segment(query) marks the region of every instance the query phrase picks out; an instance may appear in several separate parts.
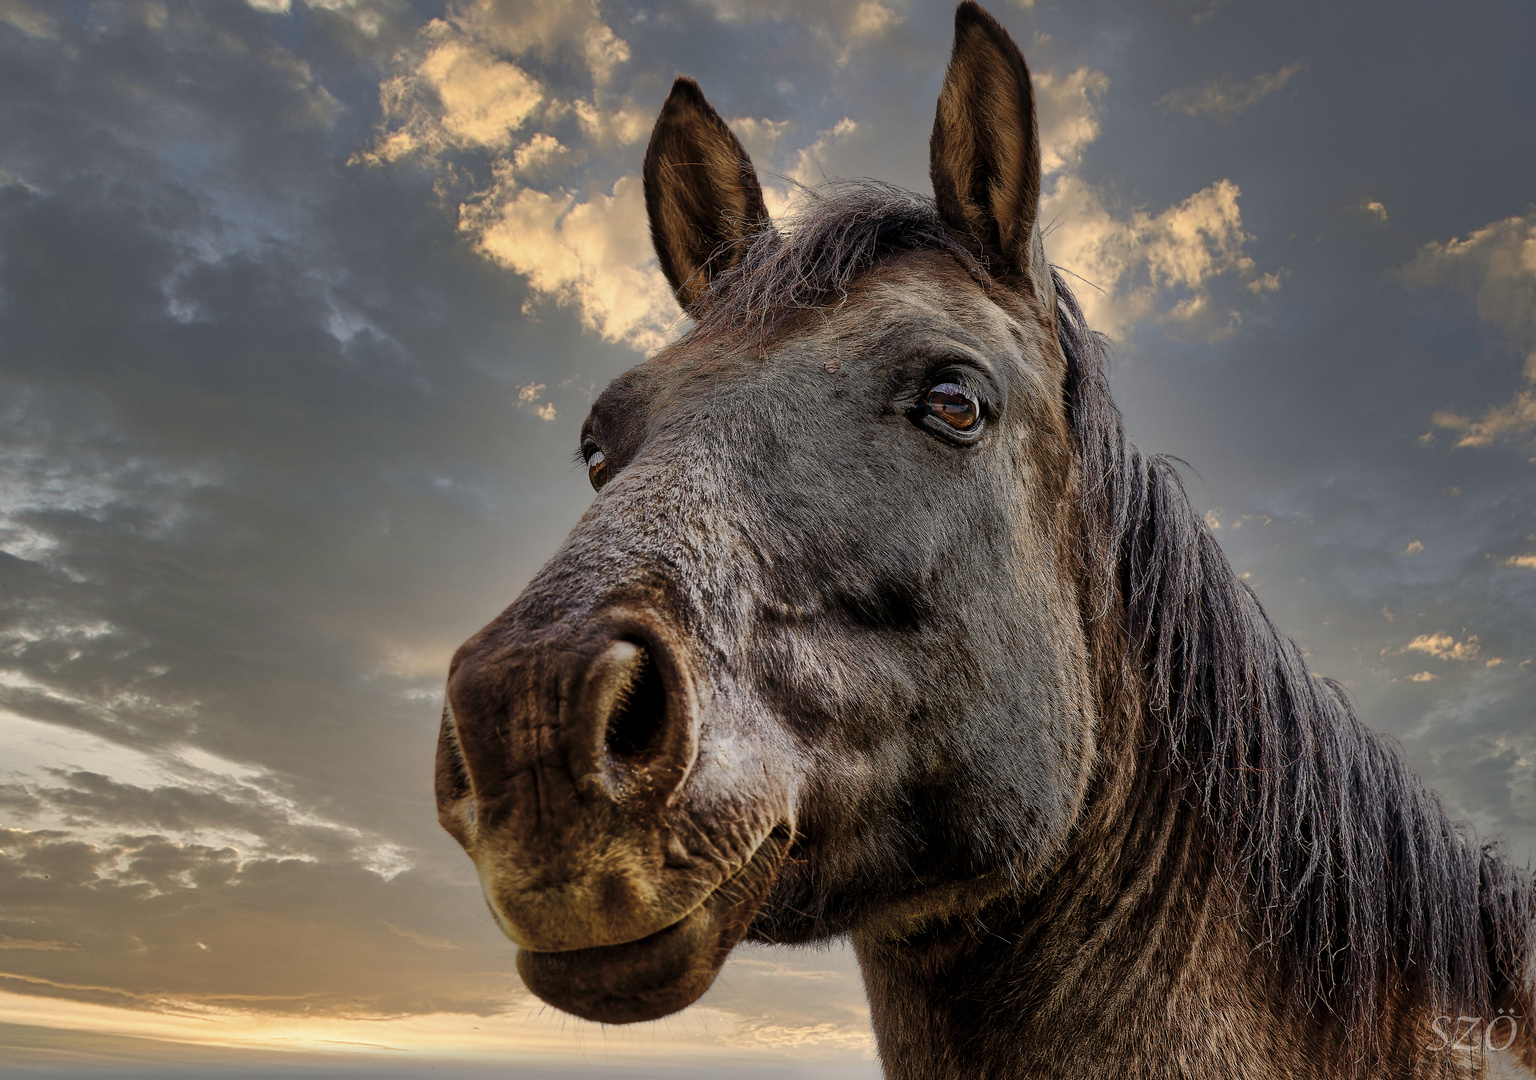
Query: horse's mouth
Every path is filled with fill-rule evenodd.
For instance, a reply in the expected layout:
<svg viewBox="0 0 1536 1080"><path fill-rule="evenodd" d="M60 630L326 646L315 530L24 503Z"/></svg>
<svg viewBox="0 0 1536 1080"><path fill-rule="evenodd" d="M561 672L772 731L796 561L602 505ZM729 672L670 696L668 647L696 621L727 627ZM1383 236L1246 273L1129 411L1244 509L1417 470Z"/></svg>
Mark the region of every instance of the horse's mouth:
<svg viewBox="0 0 1536 1080"><path fill-rule="evenodd" d="M731 949L741 941L781 868L789 845L775 832L740 871L724 882L701 904L678 921L641 939L621 944L552 952L519 949L516 968L529 989L545 1002L582 1018L605 1023L631 1023L657 1019L689 1006L709 989Z"/></svg>

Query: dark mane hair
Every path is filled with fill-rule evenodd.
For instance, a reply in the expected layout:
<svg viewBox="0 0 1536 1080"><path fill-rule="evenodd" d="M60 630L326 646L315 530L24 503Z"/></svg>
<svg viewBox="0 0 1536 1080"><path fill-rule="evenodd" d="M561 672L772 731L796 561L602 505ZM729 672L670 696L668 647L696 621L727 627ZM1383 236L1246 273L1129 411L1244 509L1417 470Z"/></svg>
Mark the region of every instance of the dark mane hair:
<svg viewBox="0 0 1536 1080"><path fill-rule="evenodd" d="M1215 827L1221 863L1252 900L1250 930L1279 953L1300 1001L1325 1003L1357 1030L1376 1013L1380 992L1398 988L1426 1006L1488 1014L1491 997L1523 980L1536 933L1531 874L1517 870L1496 844L1480 844L1467 827L1451 822L1438 797L1408 767L1396 742L1361 725L1339 683L1310 674L1298 645L1276 629L1191 505L1171 461L1130 446L1107 384L1105 339L1086 327L1080 308L1058 273L1058 338L1069 363L1067 398L1084 480L1079 495L1094 586L1108 603L1117 591L1125 604L1125 669L1135 678L1173 766L1181 771Z"/></svg>
<svg viewBox="0 0 1536 1080"><path fill-rule="evenodd" d="M943 224L932 200L887 183L871 180L834 180L815 188L801 188L802 204L794 217L744 237L739 243L744 249L734 265L716 275L696 314L701 333L745 327L765 335L799 310L825 305L834 296L844 295L853 282L882 256L897 251L934 249L952 254L978 280L986 277L984 259Z"/></svg>
<svg viewBox="0 0 1536 1080"><path fill-rule="evenodd" d="M1194 510L1169 459L1141 454L1127 439L1108 385L1106 339L1086 328L1080 306L1057 272L1057 334L1068 365L1066 404L1081 466L1079 507L1085 527L1083 569L1098 619L1123 618L1124 655L1119 659L1167 761L1210 821L1223 871L1251 901L1245 924L1257 941L1274 950L1300 1003L1330 1008L1368 1043L1383 992L1439 1009L1487 1015L1491 997L1524 980L1536 933L1531 877L1449 819L1440 801L1409 769L1396 743L1361 726L1339 684L1311 675L1295 642L1277 631ZM770 227L746 238L739 262L717 276L698 309L699 333L745 327L765 334L794 311L831 302L886 253L931 248L952 254L973 275L986 281L985 258L943 224L931 200L889 185L842 180L807 192L803 210L781 230Z"/></svg>

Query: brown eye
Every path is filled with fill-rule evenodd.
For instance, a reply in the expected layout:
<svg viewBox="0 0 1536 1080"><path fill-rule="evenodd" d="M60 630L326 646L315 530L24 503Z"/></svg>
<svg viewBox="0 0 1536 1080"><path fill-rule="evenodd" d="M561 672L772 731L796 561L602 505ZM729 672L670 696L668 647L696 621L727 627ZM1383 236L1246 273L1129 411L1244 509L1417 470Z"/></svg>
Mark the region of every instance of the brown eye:
<svg viewBox="0 0 1536 1080"><path fill-rule="evenodd" d="M981 422L981 407L975 396L961 385L951 382L943 382L929 389L921 404L921 410L924 415L934 417L958 433L968 434L977 430Z"/></svg>
<svg viewBox="0 0 1536 1080"><path fill-rule="evenodd" d="M594 448L587 457L587 463L589 480L594 490L600 490L609 478L610 470L604 454L602 450Z"/></svg>

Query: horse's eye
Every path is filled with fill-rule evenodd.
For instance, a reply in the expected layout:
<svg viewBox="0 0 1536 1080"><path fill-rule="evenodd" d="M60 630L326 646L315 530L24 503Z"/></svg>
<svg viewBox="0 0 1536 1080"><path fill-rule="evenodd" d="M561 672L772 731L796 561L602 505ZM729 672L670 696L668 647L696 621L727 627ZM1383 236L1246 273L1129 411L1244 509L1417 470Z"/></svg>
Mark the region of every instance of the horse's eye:
<svg viewBox="0 0 1536 1080"><path fill-rule="evenodd" d="M610 477L611 470L601 449L593 448L586 458L589 480L594 490L600 490Z"/></svg>
<svg viewBox="0 0 1536 1080"><path fill-rule="evenodd" d="M967 434L977 431L981 422L981 407L975 396L960 384L944 381L930 388L921 403L921 410L925 415L934 417L957 432Z"/></svg>

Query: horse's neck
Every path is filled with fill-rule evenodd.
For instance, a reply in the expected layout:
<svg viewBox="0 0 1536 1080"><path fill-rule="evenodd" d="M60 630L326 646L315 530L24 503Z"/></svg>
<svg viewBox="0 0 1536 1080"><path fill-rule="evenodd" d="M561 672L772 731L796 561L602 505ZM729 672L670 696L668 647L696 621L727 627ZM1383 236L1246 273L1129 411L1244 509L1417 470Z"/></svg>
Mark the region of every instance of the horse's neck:
<svg viewBox="0 0 1536 1080"><path fill-rule="evenodd" d="M1038 891L1005 899L982 911L898 940L854 935L886 1075L891 1080L987 1078L1206 1077L1246 1080L1338 1076L1341 1028L1320 1009L1310 1016L1291 1003L1273 953L1244 932L1240 900L1217 871L1209 824L1177 787L1180 782L1141 751L1117 755L1125 771L1100 787L1097 804L1063 860ZM1384 1076L1414 1076L1409 1060L1418 1057L1425 1075L1460 1075L1440 1071L1449 1061L1421 1059L1421 1031L1404 1027L1383 1040L1401 1047L1404 1056Z"/></svg>
<svg viewBox="0 0 1536 1080"><path fill-rule="evenodd" d="M1307 1076L1307 1071L1253 1069L1245 1059L1255 1040L1254 1025L1272 988L1255 986L1251 947L1239 941L1231 900L1212 875L1209 848L1197 824L1170 808L1179 800L1169 797L1166 813L1103 821L1083 834L1043 891L1023 901L1013 897L976 914L898 941L854 937L887 1077L893 1080L975 1077Z"/></svg>

